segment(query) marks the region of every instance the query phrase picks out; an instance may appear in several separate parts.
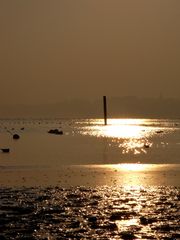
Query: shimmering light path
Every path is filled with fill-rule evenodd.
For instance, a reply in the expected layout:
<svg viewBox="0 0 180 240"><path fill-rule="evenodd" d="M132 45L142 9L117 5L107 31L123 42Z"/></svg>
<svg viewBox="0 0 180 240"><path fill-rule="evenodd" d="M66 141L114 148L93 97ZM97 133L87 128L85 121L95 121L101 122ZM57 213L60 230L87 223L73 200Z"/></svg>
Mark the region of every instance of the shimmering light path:
<svg viewBox="0 0 180 240"><path fill-rule="evenodd" d="M171 133L175 130L176 123L163 120L159 121L158 120L144 119L108 119L108 125L106 126L103 125L103 119L91 119L93 120L84 121L84 127L83 124L80 128L80 133L83 135L93 136L99 138L104 138L111 139L112 143L116 143L119 148L122 149L122 154L133 153L134 155L147 153L147 148L152 147L153 143L152 138L158 134L165 135ZM161 143L167 145L165 144L169 144L162 141Z"/></svg>
<svg viewBox="0 0 180 240"><path fill-rule="evenodd" d="M0 165L29 165L42 166L46 165L81 164L105 164L128 163L159 163L163 164L174 163L179 163L180 149L180 120L148 119L108 119L108 125L104 126L103 119L57 119L53 120L0 120L0 148L10 148L10 155L0 154ZM48 134L49 129L57 129L62 130L64 134L61 136L56 136ZM18 133L21 137L19 141L13 141L11 133Z"/></svg>
<svg viewBox="0 0 180 240"><path fill-rule="evenodd" d="M83 129L82 134L85 134L100 137L122 138L127 139L131 138L132 139L139 139L147 137L149 137L154 134L157 127L156 125L152 125L150 120L144 119L109 119L108 121L108 125L106 126L103 125L103 120L101 119L99 119L94 120L90 120L84 123L90 124L89 125L82 128ZM162 131L167 128L160 126L158 129Z"/></svg>

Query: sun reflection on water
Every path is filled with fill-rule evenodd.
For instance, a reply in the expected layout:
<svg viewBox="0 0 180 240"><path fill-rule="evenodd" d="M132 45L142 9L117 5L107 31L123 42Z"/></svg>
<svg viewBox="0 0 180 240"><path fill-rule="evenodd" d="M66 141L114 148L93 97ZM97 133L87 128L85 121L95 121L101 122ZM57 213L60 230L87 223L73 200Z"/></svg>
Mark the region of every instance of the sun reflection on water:
<svg viewBox="0 0 180 240"><path fill-rule="evenodd" d="M116 222L118 229L123 230L128 230L126 228L134 226L138 226L139 224L139 220L136 218L130 218L132 219L124 220L118 221L120 220L116 221Z"/></svg>
<svg viewBox="0 0 180 240"><path fill-rule="evenodd" d="M150 166L146 164L142 164L136 163L134 164L120 164L116 165L117 169L125 171L146 171Z"/></svg>
<svg viewBox="0 0 180 240"><path fill-rule="evenodd" d="M122 154L133 153L134 155L141 154L141 153L146 154L147 152L147 148L148 148L153 145L152 144L149 139L155 133L154 129L156 128L151 125L150 125L148 120L146 119L108 119L108 125L104 125L103 123L103 119L94 119L87 121L85 126L81 126L80 132L82 135L86 135L93 136L99 138L105 138L109 139L112 143L116 144L121 150Z"/></svg>
<svg viewBox="0 0 180 240"><path fill-rule="evenodd" d="M96 120L91 120L89 121L89 125L84 127L83 130L84 130L84 134L86 134L98 137L102 137L121 138L127 139L132 138L136 138L136 139L144 137L148 135L152 132L152 127L147 127L147 120L145 119L109 119L108 121L108 125L105 126L102 119L94 119ZM145 128L146 125L146 130Z"/></svg>

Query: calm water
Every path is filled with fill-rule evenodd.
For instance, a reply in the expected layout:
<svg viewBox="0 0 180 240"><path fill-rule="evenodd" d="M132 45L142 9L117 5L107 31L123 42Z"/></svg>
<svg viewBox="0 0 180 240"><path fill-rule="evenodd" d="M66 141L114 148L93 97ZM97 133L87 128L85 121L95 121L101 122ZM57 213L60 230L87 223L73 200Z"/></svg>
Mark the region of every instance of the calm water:
<svg viewBox="0 0 180 240"><path fill-rule="evenodd" d="M64 120L57 119L53 120L0 120L0 148L10 148L10 154L0 154L0 165L33 166L56 166L64 164L105 164L128 163L159 163L163 164L180 163L180 120L136 119L108 119L108 126L103 126L103 119L69 120ZM61 136L46 133L49 129L63 129L64 135ZM22 137L17 141L13 141L12 136L15 132Z"/></svg>
<svg viewBox="0 0 180 240"><path fill-rule="evenodd" d="M180 120L136 119L109 119L107 127L103 125L103 120L99 119L70 120L56 119L50 120L44 119L36 120L0 120L0 148L10 148L10 153L0 153L0 239L139 239L180 239L180 190L179 186L180 160ZM49 129L58 129L63 131L63 135L48 134ZM16 133L20 135L20 140L15 140L11 137Z"/></svg>

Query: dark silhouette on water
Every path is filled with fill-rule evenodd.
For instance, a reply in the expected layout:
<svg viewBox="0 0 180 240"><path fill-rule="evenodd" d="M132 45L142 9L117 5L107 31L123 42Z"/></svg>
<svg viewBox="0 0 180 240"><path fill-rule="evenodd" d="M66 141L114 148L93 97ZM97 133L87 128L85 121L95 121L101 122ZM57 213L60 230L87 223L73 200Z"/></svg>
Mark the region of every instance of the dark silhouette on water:
<svg viewBox="0 0 180 240"><path fill-rule="evenodd" d="M20 138L21 137L17 134L13 134L13 139L17 139L16 140Z"/></svg>
<svg viewBox="0 0 180 240"><path fill-rule="evenodd" d="M161 130L159 130L155 132L158 133L156 134L163 133L163 131Z"/></svg>
<svg viewBox="0 0 180 240"><path fill-rule="evenodd" d="M103 101L104 115L104 124L107 125L107 107L106 96L103 96Z"/></svg>
<svg viewBox="0 0 180 240"><path fill-rule="evenodd" d="M10 149L8 148L3 148L0 150L4 153L9 153L10 151Z"/></svg>
<svg viewBox="0 0 180 240"><path fill-rule="evenodd" d="M18 139L21 137L17 134L13 134L11 131L7 130L7 132L11 134L13 137L13 139L17 140Z"/></svg>
<svg viewBox="0 0 180 240"><path fill-rule="evenodd" d="M59 135L63 135L63 131L61 130L56 129L52 129L48 131L48 133L53 134Z"/></svg>
<svg viewBox="0 0 180 240"><path fill-rule="evenodd" d="M146 143L144 143L144 148L150 148L150 144Z"/></svg>

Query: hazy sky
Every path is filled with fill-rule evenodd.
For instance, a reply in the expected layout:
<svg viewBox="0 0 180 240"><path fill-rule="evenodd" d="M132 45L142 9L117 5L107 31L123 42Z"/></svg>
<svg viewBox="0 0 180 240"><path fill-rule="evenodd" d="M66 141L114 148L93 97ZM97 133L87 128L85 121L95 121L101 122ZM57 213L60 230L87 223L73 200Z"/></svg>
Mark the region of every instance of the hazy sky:
<svg viewBox="0 0 180 240"><path fill-rule="evenodd" d="M129 95L157 97L161 94L168 97L179 97L180 81L180 0L0 0L0 103L8 104L15 103L45 103L58 102L70 98L95 98L105 94L109 96L124 96Z"/></svg>

